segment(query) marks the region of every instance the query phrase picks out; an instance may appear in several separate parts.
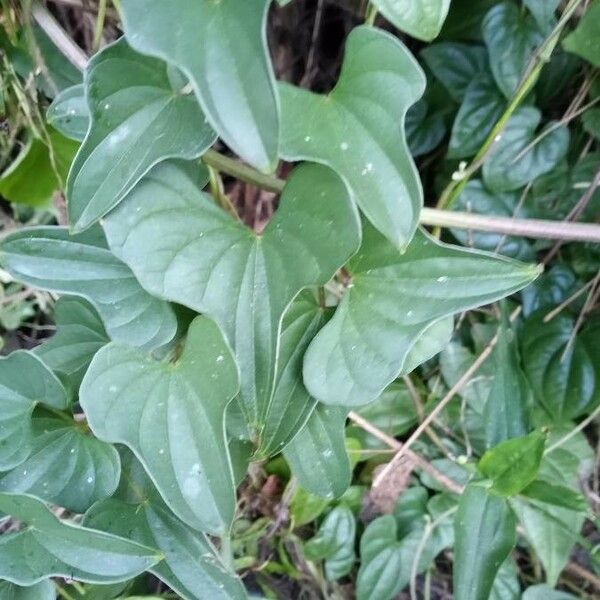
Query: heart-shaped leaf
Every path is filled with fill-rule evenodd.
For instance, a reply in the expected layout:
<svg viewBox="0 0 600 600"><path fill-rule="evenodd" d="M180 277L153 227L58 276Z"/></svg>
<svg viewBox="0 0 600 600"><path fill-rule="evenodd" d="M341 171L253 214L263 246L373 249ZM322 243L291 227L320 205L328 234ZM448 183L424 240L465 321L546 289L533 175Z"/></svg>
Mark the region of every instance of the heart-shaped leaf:
<svg viewBox="0 0 600 600"><path fill-rule="evenodd" d="M330 499L340 497L347 489L351 481L352 470L345 445L345 425L349 410L343 407L328 407L318 403L305 425L283 451L286 460L290 466L292 473L298 480L301 486L313 494Z"/></svg>
<svg viewBox="0 0 600 600"><path fill-rule="evenodd" d="M51 125L64 136L73 140L80 142L84 140L88 130L90 120L89 109L85 95L85 87L82 83L68 88L57 95L48 109L46 115L47 122Z"/></svg>
<svg viewBox="0 0 600 600"><path fill-rule="evenodd" d="M57 330L55 334L47 341L36 347L33 351L47 366L67 379L73 388L77 390L85 372L95 353L110 341L99 316L91 304L81 298L65 296L59 299L54 308L54 318Z"/></svg>
<svg viewBox="0 0 600 600"><path fill-rule="evenodd" d="M461 496L455 520L455 553L453 570L454 578L454 597L458 600L477 600L488 598L499 568L516 543L516 519L506 500L489 492L478 485L469 484Z"/></svg>
<svg viewBox="0 0 600 600"><path fill-rule="evenodd" d="M253 440L261 448L265 424L270 421L278 363L279 330L283 314L293 299L304 287L326 283L358 248L360 238L359 219L342 180L326 167L307 164L295 170L286 184L278 211L261 236L256 234L216 206L210 197L199 191L194 183L173 165L163 164L146 177L120 206L106 218L105 229L112 250L130 266L144 287L154 295L174 301L211 316L218 323L235 352L241 375L241 406ZM278 399L275 419L281 415L282 406Z"/></svg>
<svg viewBox="0 0 600 600"><path fill-rule="evenodd" d="M157 563L162 558L157 551L128 540L90 529L62 522L39 500L31 496L4 493L0 493L0 511L14 518L27 527L17 534L0 536L0 578L21 585L32 585L53 576L93 583L107 583L125 581L143 572Z"/></svg>
<svg viewBox="0 0 600 600"><path fill-rule="evenodd" d="M68 408L69 401L66 391L56 376L34 355L26 351L17 351L4 358L0 358L0 470L6 471L22 463L31 452L33 445L33 432L31 418L35 406L39 403L58 410Z"/></svg>
<svg viewBox="0 0 600 600"><path fill-rule="evenodd" d="M494 6L486 15L482 24L483 36L488 49L491 70L498 86L507 98L511 98L520 80L533 52L543 41L544 37L532 16L523 10L515 3L511 1L505 1Z"/></svg>
<svg viewBox="0 0 600 600"><path fill-rule="evenodd" d="M235 507L234 481L224 428L225 409L238 390L237 369L228 347L215 323L204 317L197 317L189 328L186 343L181 358L174 363L154 361L142 352L115 344L107 345L95 356L81 385L80 401L93 431L100 439L113 443L123 443L132 450L143 464L169 507L187 523L200 530L220 535L230 526Z"/></svg>
<svg viewBox="0 0 600 600"><path fill-rule="evenodd" d="M333 318L316 336L305 355L304 370L305 386L314 397L327 404L354 406L365 404L375 399L401 372L407 356L415 342L432 323L446 316L497 300L522 288L534 279L540 271L537 267L481 252L466 250L440 243L420 230L403 254L371 227L365 224L361 249L347 266L352 280Z"/></svg>
<svg viewBox="0 0 600 600"><path fill-rule="evenodd" d="M86 514L85 525L120 536L159 550L165 557L149 570L182 597L191 599L240 600L247 598L245 591L239 580L225 568L213 545L205 535L194 530L177 519L164 503L146 476L138 473L140 467L134 471L126 470L126 481L119 492L119 497L109 499L97 504ZM125 459L124 467L136 459L128 455Z"/></svg>
<svg viewBox="0 0 600 600"><path fill-rule="evenodd" d="M530 317L525 323L520 335L522 354L527 358L524 362L524 369L539 405L544 408L550 420L558 423L575 418L589 411L600 397L600 382L596 380L593 350L597 340L586 343L586 339L580 335L571 340L575 334L573 330L573 320L566 314L562 313L546 323L543 320L546 311L542 309Z"/></svg>
<svg viewBox="0 0 600 600"><path fill-rule="evenodd" d="M431 41L439 34L450 7L450 0L373 0L373 5L397 28L420 40Z"/></svg>
<svg viewBox="0 0 600 600"><path fill-rule="evenodd" d="M280 84L282 114L281 155L288 160L310 160L328 165L346 180L358 205L368 219L396 246L403 247L408 244L416 228L423 200L421 185L405 139L404 122L407 110L421 97L425 88L425 76L414 58L400 41L388 33L371 27L364 26L353 29L347 39L345 58L337 85L329 94L323 96L286 84Z"/></svg>
<svg viewBox="0 0 600 600"><path fill-rule="evenodd" d="M600 67L600 4L594 1L588 8L584 14L577 28L564 39L563 46L566 50L582 57L596 67Z"/></svg>
<svg viewBox="0 0 600 600"><path fill-rule="evenodd" d="M31 494L43 500L66 508L77 513L83 513L95 502L111 496L117 488L120 474L120 463L118 454L113 446L85 434L74 422L70 425L62 420L43 418L34 418L32 448L27 459L9 472L0 475L0 492L9 492L23 494Z"/></svg>
<svg viewBox="0 0 600 600"><path fill-rule="evenodd" d="M477 75L487 70L488 60L487 53L484 47L458 43L444 42L427 46L420 53L428 67L448 91L454 100L462 102L469 86Z"/></svg>
<svg viewBox="0 0 600 600"><path fill-rule="evenodd" d="M482 72L475 77L468 86L463 100L453 123L448 151L448 158L466 158L475 155L500 117L506 105L506 100L499 91L490 73Z"/></svg>
<svg viewBox="0 0 600 600"><path fill-rule="evenodd" d="M85 85L91 118L88 134L72 165L68 183L68 204L69 220L74 231L83 231L114 207L152 166L167 158L192 159L198 157L213 144L216 138L194 97L185 90L186 80L174 69L168 67L164 62L138 54L122 39L105 48L89 61L85 75ZM145 10L149 15L158 12Z"/></svg>
<svg viewBox="0 0 600 600"><path fill-rule="evenodd" d="M94 228L82 234L71 236L65 227L35 227L20 229L6 237L0 246L0 260L3 266L17 280L39 288L80 296L88 300L98 312L111 339L132 345L152 349L163 345L172 340L176 333L177 323L172 307L167 303L151 296L142 288L129 268L119 260L108 250L101 228Z"/></svg>
<svg viewBox="0 0 600 600"><path fill-rule="evenodd" d="M552 170L566 155L569 144L569 130L564 126L554 128L546 136L545 131L540 134L540 139L534 140L541 117L540 111L533 107L527 106L516 110L508 122L500 138L483 167L483 178L487 188L493 191L500 192L516 190L533 181L538 177ZM547 128L553 127L550 123Z"/></svg>
<svg viewBox="0 0 600 600"><path fill-rule="evenodd" d="M245 160L261 170L272 171L277 163L278 133L278 103L273 72L266 43L266 21L270 0L254 0L218 2L211 0L174 0L156 5L150 11L146 0L126 0L120 3L126 37L131 45L140 52L159 57L182 70L191 82L198 100L209 122L222 139ZM175 39L172 32L178 32Z"/></svg>

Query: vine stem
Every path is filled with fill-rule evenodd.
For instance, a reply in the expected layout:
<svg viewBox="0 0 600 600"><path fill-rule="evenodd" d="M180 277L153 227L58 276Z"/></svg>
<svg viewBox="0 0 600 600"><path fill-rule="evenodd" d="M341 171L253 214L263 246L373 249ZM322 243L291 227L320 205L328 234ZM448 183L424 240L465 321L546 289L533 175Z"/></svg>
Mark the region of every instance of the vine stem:
<svg viewBox="0 0 600 600"><path fill-rule="evenodd" d="M422 225L492 232L510 235L516 235L539 239L550 239L568 241L579 241L600 242L600 225L585 223L571 223L533 219L521 219L509 217L489 216L429 208L425 207L421 210L420 221ZM202 157L202 161L207 165L221 172L271 192L281 193L285 185L285 181L275 176L262 173L243 163L209 149Z"/></svg>
<svg viewBox="0 0 600 600"><path fill-rule="evenodd" d="M582 0L571 0L565 8L556 26L533 55L508 105L468 167L457 172L440 196L436 208L443 209L452 207L454 203L466 185L472 175L482 166L489 154L500 139L503 131L513 114L535 85L542 69L548 61L559 39L560 33Z"/></svg>

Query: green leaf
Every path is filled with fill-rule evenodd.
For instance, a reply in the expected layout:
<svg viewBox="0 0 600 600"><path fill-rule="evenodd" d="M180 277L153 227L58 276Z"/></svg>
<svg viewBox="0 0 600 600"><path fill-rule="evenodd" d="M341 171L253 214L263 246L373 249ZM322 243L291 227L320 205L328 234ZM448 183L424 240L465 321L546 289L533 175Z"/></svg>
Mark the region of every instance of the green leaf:
<svg viewBox="0 0 600 600"><path fill-rule="evenodd" d="M6 471L22 463L29 455L33 447L33 431L31 417L35 406L39 403L51 408L60 410L68 408L69 400L65 390L58 378L32 353L25 351L16 351L6 357L0 358L0 408L1 412L0 427L0 471Z"/></svg>
<svg viewBox="0 0 600 600"><path fill-rule="evenodd" d="M475 41L481 41L482 37L481 32L481 24L485 15L489 9L497 3L497 0L479 0L475 3L470 0L452 0L449 12L439 37L441 39L454 41L458 40Z"/></svg>
<svg viewBox="0 0 600 600"><path fill-rule="evenodd" d="M41 501L31 496L0 493L0 511L11 516L27 527L17 533L0 536L0 578L21 585L33 585L51 576L61 577L94 583L108 583L128 580L150 568L161 558L157 551L119 537L60 521Z"/></svg>
<svg viewBox="0 0 600 600"><path fill-rule="evenodd" d="M323 512L329 504L329 500L313 494L303 488L298 486L295 490L294 494L290 502L290 516L294 529L310 523L318 518Z"/></svg>
<svg viewBox="0 0 600 600"><path fill-rule="evenodd" d="M403 368L403 373L410 373L423 363L431 359L445 348L449 342L454 332L454 320L453 316L448 316L434 322L425 329L420 337L419 336L407 354Z"/></svg>
<svg viewBox="0 0 600 600"><path fill-rule="evenodd" d="M513 496L519 493L531 483L537 476L545 446L546 436L543 432L537 430L525 436L509 439L498 444L486 452L478 462L477 468L484 476L492 480L492 489L497 493L503 496Z"/></svg>
<svg viewBox="0 0 600 600"><path fill-rule="evenodd" d="M446 132L446 127L443 113L439 110L430 112L428 103L422 98L408 110L406 117L405 128L407 140L411 155L415 157L426 154L433 150L444 139Z"/></svg>
<svg viewBox="0 0 600 600"><path fill-rule="evenodd" d="M473 79L466 89L463 100L453 124L448 151L448 158L467 158L475 155L504 111L506 101L498 89L492 77L486 72L482 72Z"/></svg>
<svg viewBox="0 0 600 600"><path fill-rule="evenodd" d="M330 407L318 404L304 426L282 452L293 474L299 481L301 486L313 494L329 499L341 496L351 483L352 471L345 445L345 424L349 410L343 407Z"/></svg>
<svg viewBox="0 0 600 600"><path fill-rule="evenodd" d="M47 122L64 136L73 140L80 142L84 141L89 126L90 116L85 93L85 87L82 83L68 88L59 93L49 107L46 114Z"/></svg>
<svg viewBox="0 0 600 600"><path fill-rule="evenodd" d="M71 162L78 148L78 144L64 137L58 132L48 127L47 141L31 136L17 157L12 163L2 174L0 178L0 194L7 200L15 203L38 207L49 207L55 191L63 189ZM54 165L51 158L51 152L54 160Z"/></svg>
<svg viewBox="0 0 600 600"><path fill-rule="evenodd" d="M520 206L521 194L515 192L493 193L487 190L480 180L471 180L466 185L453 206L454 210L484 215L496 215L504 217L526 218L527 212ZM506 256L532 262L535 258L535 252L530 243L524 237L508 236L498 234L452 229L452 234L461 244L493 252L498 252Z"/></svg>
<svg viewBox="0 0 600 600"><path fill-rule="evenodd" d="M186 79L161 61L143 56L132 50L123 39L103 49L89 61L85 74L85 85L91 120L88 133L73 163L68 180L68 208L70 225L74 231L81 231L89 227L117 204L155 164L169 158L193 159L198 157L215 142L215 136L193 96L185 93ZM159 11L145 11L153 15Z"/></svg>
<svg viewBox="0 0 600 600"><path fill-rule="evenodd" d="M339 80L333 91L324 96L284 83L280 84L282 113L281 154L286 160L308 160L328 165L344 178L351 190L354 199L369 221L397 247L405 247L415 232L423 200L421 185L404 136L404 122L407 110L422 96L425 88L425 77L414 58L401 42L386 32L367 26L354 28L347 39L345 56Z"/></svg>
<svg viewBox="0 0 600 600"><path fill-rule="evenodd" d="M32 586L22 587L6 581L0 582L0 600L55 600L56 596L54 584L49 580L45 580Z"/></svg>
<svg viewBox="0 0 600 600"><path fill-rule="evenodd" d="M563 44L564 49L585 59L596 67L600 67L600 3L596 0L589 7L584 14L576 29L564 39Z"/></svg>
<svg viewBox="0 0 600 600"><path fill-rule="evenodd" d="M545 410L550 420L558 423L575 418L589 411L596 402L594 392L597 385L593 358L587 345L578 335L573 342L569 342L574 334L572 318L563 312L545 324L543 320L546 311L542 309L526 320L520 335L522 355L528 357L523 366L537 401Z"/></svg>
<svg viewBox="0 0 600 600"><path fill-rule="evenodd" d="M586 500L582 495L567 487L559 485L555 485L542 480L534 481L521 491L521 495L534 500L580 512L586 512L588 506Z"/></svg>
<svg viewBox="0 0 600 600"><path fill-rule="evenodd" d="M600 109L598 108L588 110L583 114L581 119L584 130L596 139L600 139Z"/></svg>
<svg viewBox="0 0 600 600"><path fill-rule="evenodd" d="M539 134L544 136L536 140L536 131L541 119L541 112L532 106L517 108L508 122L488 160L484 163L482 171L485 184L491 191L500 192L516 190L533 181L538 177L552 170L566 155L569 144L569 129L564 126L557 127L545 136L545 129ZM554 124L548 124L547 128L551 128Z"/></svg>
<svg viewBox="0 0 600 600"><path fill-rule="evenodd" d="M531 285L526 288L521 292L523 310L523 316L528 317L541 308L545 308L549 310L567 299L577 288L577 283L576 278L572 270L567 266L563 264L555 264Z"/></svg>
<svg viewBox="0 0 600 600"><path fill-rule="evenodd" d="M264 171L273 171L277 163L278 137L278 102L273 71L268 53L265 28L270 0L249 0L242 2L215 2L211 0L201 0L191 3L186 0L173 0L149 10L146 0L124 0L121 11L125 33L130 44L139 52L159 57L183 71L191 82L198 100L209 122L225 143L249 163ZM173 32L178 33L174 44Z"/></svg>
<svg viewBox="0 0 600 600"><path fill-rule="evenodd" d="M494 301L523 287L537 276L538 268L480 252L464 250L440 243L420 230L404 254L365 223L363 244L358 254L346 266L353 279L333 318L317 335L309 347L304 360L304 383L314 397L327 404L354 406L365 404L377 398L402 370L407 355L416 341L431 324L449 315Z"/></svg>
<svg viewBox="0 0 600 600"><path fill-rule="evenodd" d="M513 1L497 3L486 15L482 24L483 37L489 52L490 66L497 84L507 98L511 97L517 86L534 50L542 43L544 38L533 17L520 9Z"/></svg>
<svg viewBox="0 0 600 600"><path fill-rule="evenodd" d="M566 592L553 589L548 585L544 584L537 585L528 587L524 592L522 596L522 600L577 600L577 597L567 593Z"/></svg>
<svg viewBox="0 0 600 600"><path fill-rule="evenodd" d="M547 31L552 28L555 21L555 13L560 3L560 0L523 0L523 4L527 7L533 16L540 30Z"/></svg>
<svg viewBox="0 0 600 600"><path fill-rule="evenodd" d="M424 41L432 41L439 33L450 8L450 0L373 0L373 5L396 27L407 34Z"/></svg>
<svg viewBox="0 0 600 600"><path fill-rule="evenodd" d="M459 43L445 42L427 46L420 53L428 67L449 92L452 98L458 102L462 102L469 86L476 76L487 70L488 59L486 50L482 47Z"/></svg>
<svg viewBox="0 0 600 600"><path fill-rule="evenodd" d="M494 580L493 586L488 600L519 600L521 597L521 589L519 581L518 572L517 568L513 559L509 557L501 566Z"/></svg>
<svg viewBox="0 0 600 600"><path fill-rule="evenodd" d="M313 561L325 559L325 573L328 580L332 581L340 578L349 573L355 561L354 544L356 533L356 522L352 511L346 506L342 504L335 507L327 516L319 528L316 536L306 542L304 548L306 558Z"/></svg>
<svg viewBox="0 0 600 600"><path fill-rule="evenodd" d="M453 574L454 599L459 600L480 600L489 596L497 574L500 567L516 543L516 521L513 513L505 500L488 492L478 485L470 484L465 489L460 499L458 510L455 519L455 546Z"/></svg>
<svg viewBox="0 0 600 600"><path fill-rule="evenodd" d="M498 339L493 355L495 370L493 383L485 405L484 418L486 425L486 443L487 449L493 447L506 440L523 436L529 431L529 412L532 402L532 394L527 380L521 368L516 336L511 327L507 312L507 307L503 306L502 321L498 331Z"/></svg>
<svg viewBox="0 0 600 600"><path fill-rule="evenodd" d="M163 164L143 180L123 203L106 218L105 229L113 252L130 266L146 290L157 296L177 302L215 319L233 348L241 374L240 404L252 438L260 450L266 422L281 416L282 404L278 399L276 413L271 414L278 364L278 340L282 317L290 303L304 287L325 284L357 249L360 237L359 220L343 182L330 169L317 165L303 165L296 169L288 180L277 213L262 235L256 234L216 206L210 197L198 190L196 185L173 165Z"/></svg>
<svg viewBox="0 0 600 600"><path fill-rule="evenodd" d="M120 474L120 463L118 454L114 447L88 435L74 423L70 424L62 420L46 418L33 418L33 437L31 451L27 459L12 470L0 475L0 492L7 492L33 495L43 500L66 508L77 513L83 513L95 502L111 496L117 488Z"/></svg>
<svg viewBox="0 0 600 600"><path fill-rule="evenodd" d="M231 353L216 324L205 317L196 317L189 329L182 357L173 364L155 361L142 352L113 343L106 346L96 354L81 385L80 400L94 434L102 440L127 445L142 463L169 507L184 521L195 528L215 534L223 534L232 522L235 506L235 489L224 427L225 409L238 390L238 375Z"/></svg>
<svg viewBox="0 0 600 600"><path fill-rule="evenodd" d="M54 308L54 318L57 330L52 337L37 347L33 351L42 361L54 371L65 377L74 389L78 389L86 370L96 352L110 341L99 316L93 306L81 298L65 296L59 299Z"/></svg>
<svg viewBox="0 0 600 600"><path fill-rule="evenodd" d="M17 280L39 288L80 296L89 301L98 312L111 339L133 345L152 349L168 343L175 335L177 327L175 315L171 306L165 302L151 296L142 288L128 267L119 260L108 250L103 233L98 227L72 237L65 227L52 227L23 228L5 237L0 247L0 259L3 267Z"/></svg>
<svg viewBox="0 0 600 600"><path fill-rule="evenodd" d="M392 437L400 436L414 426L419 419L411 396L403 382L394 382L387 387L378 399L371 403L358 409L358 414L388 435ZM387 445L359 427L352 425L346 430L349 436L360 441L362 447L366 449L388 449Z"/></svg>
<svg viewBox="0 0 600 600"><path fill-rule="evenodd" d="M164 503L146 477L129 482L133 498L127 500L112 498L97 504L86 514L85 526L109 532L159 550L165 557L149 570L182 597L187 599L242 600L247 597L243 587L238 579L226 569L210 540L203 534L194 530L177 519Z"/></svg>

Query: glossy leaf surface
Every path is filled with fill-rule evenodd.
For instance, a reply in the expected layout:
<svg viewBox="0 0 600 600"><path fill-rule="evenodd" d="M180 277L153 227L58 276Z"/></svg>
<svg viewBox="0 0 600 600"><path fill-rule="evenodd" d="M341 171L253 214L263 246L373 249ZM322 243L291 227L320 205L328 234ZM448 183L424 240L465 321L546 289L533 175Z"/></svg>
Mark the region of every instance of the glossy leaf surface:
<svg viewBox="0 0 600 600"><path fill-rule="evenodd" d="M56 596L54 584L49 580L45 580L34 585L26 587L16 585L6 581L0 582L0 600L55 600Z"/></svg>
<svg viewBox="0 0 600 600"><path fill-rule="evenodd" d="M406 246L414 234L423 200L421 186L404 136L404 121L407 110L422 96L425 86L425 78L418 64L408 51L396 38L380 30L364 26L353 29L347 39L345 56L340 77L333 91L326 95L320 95L286 84L280 84L282 111L281 155L288 160L308 160L328 165L344 178L351 190L354 200L371 223L398 247Z"/></svg>
<svg viewBox="0 0 600 600"><path fill-rule="evenodd" d="M105 228L112 250L131 267L145 289L158 296L207 314L216 320L233 348L241 374L241 405L253 441L262 448L265 423L281 415L282 405L278 400L276 414L271 415L278 364L280 326L283 314L296 295L305 287L326 283L336 271L358 248L360 236L358 216L342 180L329 169L318 165L304 165L295 170L287 182L278 211L262 235L258 235L214 205L212 199L198 190L195 184L172 165L164 164L142 181L122 205L107 218ZM283 390L278 390L279 401L284 397Z"/></svg>
<svg viewBox="0 0 600 600"><path fill-rule="evenodd" d="M85 75L86 95L91 116L89 131L72 166L68 183L68 210L71 227L76 231L82 231L90 226L120 202L127 193L152 166L167 158L193 159L201 155L215 140L215 136L193 96L185 92L186 79L159 60L143 56L131 49L123 39L103 49L90 60ZM157 11L146 11L151 15Z"/></svg>
<svg viewBox="0 0 600 600"><path fill-rule="evenodd" d="M0 539L0 577L19 585L33 585L51 576L55 576L93 583L108 583L128 580L145 571L161 558L157 551L119 537L82 527L62 522L39 500L31 496L0 493L0 511L11 516L28 527L11 535L3 535Z"/></svg>
<svg viewBox="0 0 600 600"><path fill-rule="evenodd" d="M59 93L48 108L46 115L47 122L51 125L64 136L73 140L80 142L84 140L88 130L90 119L90 114L89 109L85 95L85 87L82 83L68 88Z"/></svg>
<svg viewBox="0 0 600 600"><path fill-rule="evenodd" d="M229 349L215 323L204 317L197 317L190 327L182 357L173 364L155 361L142 352L116 344L105 346L94 358L81 386L80 401L93 431L101 440L128 445L142 463L169 507L184 521L195 528L215 534L223 533L232 521L235 505L234 482L224 428L225 409L238 390L237 370Z"/></svg>
<svg viewBox="0 0 600 600"><path fill-rule="evenodd" d="M256 0L217 2L210 0L199 0L191 3L187 0L172 0L148 10L147 0L125 0L122 4L122 14L126 36L130 44L140 52L159 57L183 71L191 82L198 100L211 125L223 140L245 160L261 170L269 171L275 168L277 161L278 135L278 103L273 72L267 48L265 26L270 0Z"/></svg>
<svg viewBox="0 0 600 600"><path fill-rule="evenodd" d="M100 229L94 228L82 234L71 236L65 227L35 227L21 229L5 238L0 247L0 260L4 268L18 280L38 288L81 296L90 302L98 312L111 339L133 345L152 349L170 342L175 335L177 324L173 310L169 304L151 296L142 288L129 268L119 260L108 250L104 236Z"/></svg>
<svg viewBox="0 0 600 600"><path fill-rule="evenodd" d="M422 232L418 232L404 255L372 228L365 225L363 243L360 251L347 265L353 280L333 318L319 333L310 345L305 357L304 370L305 384L314 397L327 404L357 406L374 400L401 371L407 355L416 341L433 322L460 311L494 301L523 287L535 278L538 272L537 268L498 257L441 244Z"/></svg>

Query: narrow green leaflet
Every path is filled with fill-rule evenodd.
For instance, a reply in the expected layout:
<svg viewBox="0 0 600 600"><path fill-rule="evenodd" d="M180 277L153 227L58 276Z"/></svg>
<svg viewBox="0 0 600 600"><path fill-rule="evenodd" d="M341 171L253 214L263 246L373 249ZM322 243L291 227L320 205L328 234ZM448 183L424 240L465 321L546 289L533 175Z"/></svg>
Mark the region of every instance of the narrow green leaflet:
<svg viewBox="0 0 600 600"><path fill-rule="evenodd" d="M495 369L493 383L485 405L484 416L486 431L486 445L489 449L506 440L523 436L529 431L529 413L532 403L532 394L527 380L521 368L520 360L515 332L511 328L506 306L504 306L501 325L498 331L498 340L493 353L493 358Z"/></svg>
<svg viewBox="0 0 600 600"><path fill-rule="evenodd" d="M84 140L88 130L90 118L89 109L85 95L85 86L82 84L77 84L62 91L53 101L47 111L46 116L47 122L64 136L73 140L80 142Z"/></svg>
<svg viewBox="0 0 600 600"><path fill-rule="evenodd" d="M552 170L566 155L569 144L569 130L564 125L553 129L548 134L536 140L536 131L541 120L540 110L527 105L516 110L508 122L500 138L482 169L484 182L490 191L501 192L516 190L533 181L538 177ZM554 124L548 124L547 129L551 128ZM540 133L545 134L546 129Z"/></svg>
<svg viewBox="0 0 600 600"><path fill-rule="evenodd" d="M153 297L142 288L129 268L114 256L108 249L101 229L96 228L72 237L65 227L52 227L23 228L7 236L0 245L0 264L17 280L39 288L83 297L91 303L98 312L111 339L132 345L152 349L168 343L176 335L177 323L173 309L168 303Z"/></svg>
<svg viewBox="0 0 600 600"><path fill-rule="evenodd" d="M514 496L529 485L537 476L545 446L546 434L536 430L528 435L503 441L486 452L478 462L477 468L484 476L492 480L492 490L503 496Z"/></svg>
<svg viewBox="0 0 600 600"><path fill-rule="evenodd" d="M469 86L476 76L487 70L488 60L487 53L484 47L460 43L445 42L427 46L420 53L428 67L449 92L453 99L462 103Z"/></svg>
<svg viewBox="0 0 600 600"><path fill-rule="evenodd" d="M47 365L54 371L65 377L76 391L95 353L110 341L103 324L98 314L91 304L81 298L64 296L59 299L54 308L54 318L57 330L51 338L35 348L33 352Z"/></svg>
<svg viewBox="0 0 600 600"><path fill-rule="evenodd" d="M78 148L78 144L64 137L58 132L48 127L48 136L46 142L31 136L17 157L9 167L0 175L0 194L6 199L12 202L37 207L49 207L55 190L63 190L71 162ZM51 158L51 150L54 158L54 165Z"/></svg>
<svg viewBox="0 0 600 600"><path fill-rule="evenodd" d="M77 513L84 513L94 502L107 498L113 494L117 488L120 474L120 463L118 454L114 447L87 434L74 422L70 425L62 420L37 417L33 421L33 438L31 452L26 460L10 471L0 474L0 492L8 492L33 495L47 502L61 506Z"/></svg>
<svg viewBox="0 0 600 600"><path fill-rule="evenodd" d="M26 351L17 351L0 359L0 471L8 470L22 463L32 451L34 437L31 418L35 406L39 403L58 410L68 408L69 399L65 390L58 378L34 355Z"/></svg>
<svg viewBox="0 0 600 600"><path fill-rule="evenodd" d="M485 215L495 215L507 217L527 218L527 211L521 206L521 194L516 192L492 193L478 180L470 180L462 191L453 207L454 210ZM531 261L535 259L535 252L530 242L523 237L509 236L494 233L452 229L452 235L464 245L502 254L520 260Z"/></svg>
<svg viewBox="0 0 600 600"><path fill-rule="evenodd" d="M146 0L126 0L121 3L121 12L126 36L131 46L140 52L159 57L183 71L190 80L198 100L209 122L222 139L247 162L264 171L273 171L277 163L279 129L278 120L278 102L273 71L268 52L265 28L270 0L252 0L216 2L212 0L174 0L154 6L150 11ZM178 32L175 39L172 32Z"/></svg>
<svg viewBox="0 0 600 600"><path fill-rule="evenodd" d="M407 355L416 341L431 324L449 315L497 300L522 288L534 279L539 271L537 267L475 251L466 250L440 243L420 230L403 254L371 227L365 224L361 250L347 265L352 280L333 318L316 336L305 355L304 368L304 384L314 397L327 404L354 406L365 404L375 399L401 373Z"/></svg>
<svg viewBox="0 0 600 600"><path fill-rule="evenodd" d="M563 312L545 324L543 318L547 311L542 309L527 318L520 334L522 354L528 358L524 363L524 370L533 390L536 400L545 410L550 420L558 423L578 417L591 409L599 396L595 391L600 384L596 381L595 364L592 352L597 339L589 344L579 336L572 341L574 323L571 317Z"/></svg>
<svg viewBox="0 0 600 600"><path fill-rule="evenodd" d="M455 519L455 544L453 574L454 599L459 600L478 600L488 598L496 576L500 567L516 543L516 519L506 500L490 493L478 485L470 484L465 489L460 499L458 510Z"/></svg>
<svg viewBox="0 0 600 600"><path fill-rule="evenodd" d="M124 202L106 218L105 229L112 251L130 266L144 287L154 295L180 303L215 319L233 348L241 374L241 391L240 402L252 439L258 447L262 446L265 423L273 421L272 410L279 351L279 332L283 313L302 288L326 283L358 248L360 237L359 219L343 182L332 170L319 165L302 165L293 172L284 189L279 209L261 236L256 234L222 210L176 167L165 163L161 165L141 182ZM285 389L277 391L277 418L281 413Z"/></svg>
<svg viewBox="0 0 600 600"><path fill-rule="evenodd" d="M146 476L139 477L129 472L124 476L133 478L126 485L127 491L120 490L119 497L106 500L97 504L86 514L85 525L120 536L159 550L165 557L149 570L183 598L198 600L242 600L247 597L242 584L226 569L214 547L205 535L194 530L177 519L164 503Z"/></svg>
<svg viewBox="0 0 600 600"><path fill-rule="evenodd" d="M541 44L544 38L533 17L524 11L515 2L507 1L496 5L486 14L482 26L484 40L488 49L490 66L497 84L507 98L511 97L517 86L534 50Z"/></svg>
<svg viewBox="0 0 600 600"><path fill-rule="evenodd" d="M308 393L302 382L302 366L304 354L311 340L326 321L325 311L318 304L313 293L308 290L300 293L286 312L282 322L276 379L274 385L273 394L262 432L261 454L267 457L278 452L290 442L307 421L315 406L316 402Z"/></svg>
<svg viewBox="0 0 600 600"><path fill-rule="evenodd" d="M350 484L352 471L345 444L345 424L349 410L343 407L330 407L319 404L311 414L306 424L286 447L283 452L293 474L299 481L301 486L313 494L330 499L341 496Z"/></svg>
<svg viewBox="0 0 600 600"><path fill-rule="evenodd" d="M44 580L32 586L26 587L18 586L12 583L5 581L0 583L0 600L55 600L56 596L55 587L51 580Z"/></svg>
<svg viewBox="0 0 600 600"><path fill-rule="evenodd" d="M347 39L345 56L337 86L327 95L321 95L284 83L280 84L282 113L281 154L286 160L308 160L329 165L344 178L351 190L354 199L369 221L397 247L405 247L414 234L423 200L421 185L404 136L404 122L407 110L423 95L426 81L423 72L414 58L400 41L385 31L362 25L352 30Z"/></svg>
<svg viewBox="0 0 600 600"><path fill-rule="evenodd" d="M578 55L585 59L596 67L600 67L600 2L595 0L588 8L584 14L577 28L563 40L563 47L568 51Z"/></svg>
<svg viewBox="0 0 600 600"><path fill-rule="evenodd" d="M74 231L82 231L90 226L120 202L127 193L152 166L168 158L192 159L198 157L215 142L215 137L194 97L185 91L186 79L178 72L159 60L138 54L122 39L108 46L90 60L85 73L85 89L91 115L89 131L73 163L69 176L67 192L70 225ZM158 11L145 11L151 15Z"/></svg>
<svg viewBox="0 0 600 600"><path fill-rule="evenodd" d="M315 537L307 541L304 547L305 557L310 560L325 560L325 573L328 580L332 581L340 578L349 573L355 561L354 544L356 533L356 521L352 512L345 504L340 504L329 513L321 525Z"/></svg>
<svg viewBox="0 0 600 600"><path fill-rule="evenodd" d="M43 502L31 496L5 493L0 493L0 512L9 515L28 527L14 534L5 534L0 537L0 577L18 585L32 585L53 576L93 583L109 583L127 580L138 575L154 565L161 557L158 551L112 535L59 521Z"/></svg>
<svg viewBox="0 0 600 600"><path fill-rule="evenodd" d="M475 155L500 117L506 105L506 100L499 91L490 73L484 72L476 76L467 87L463 100L453 123L448 151L448 158L467 158Z"/></svg>
<svg viewBox="0 0 600 600"><path fill-rule="evenodd" d="M170 508L184 521L195 528L215 534L223 534L230 525L235 510L235 491L224 422L225 409L238 390L237 370L229 349L216 324L205 317L197 317L189 328L185 347L179 360L173 363L155 361L140 351L116 344L105 346L94 358L81 385L80 400L94 434L104 441L125 444L137 455Z"/></svg>
<svg viewBox="0 0 600 600"><path fill-rule="evenodd" d="M521 495L533 500L537 500L554 506L558 506L572 510L585 513L588 507L587 502L584 496L567 487L560 485L554 485L543 480L535 480L521 491Z"/></svg>
<svg viewBox="0 0 600 600"><path fill-rule="evenodd" d="M504 562L499 569L493 584L491 592L488 600L519 600L521 597L521 588L519 580L517 568L513 559L509 557Z"/></svg>
<svg viewBox="0 0 600 600"><path fill-rule="evenodd" d="M432 41L439 33L450 8L450 0L373 0L373 5L396 27L407 34L424 41Z"/></svg>

